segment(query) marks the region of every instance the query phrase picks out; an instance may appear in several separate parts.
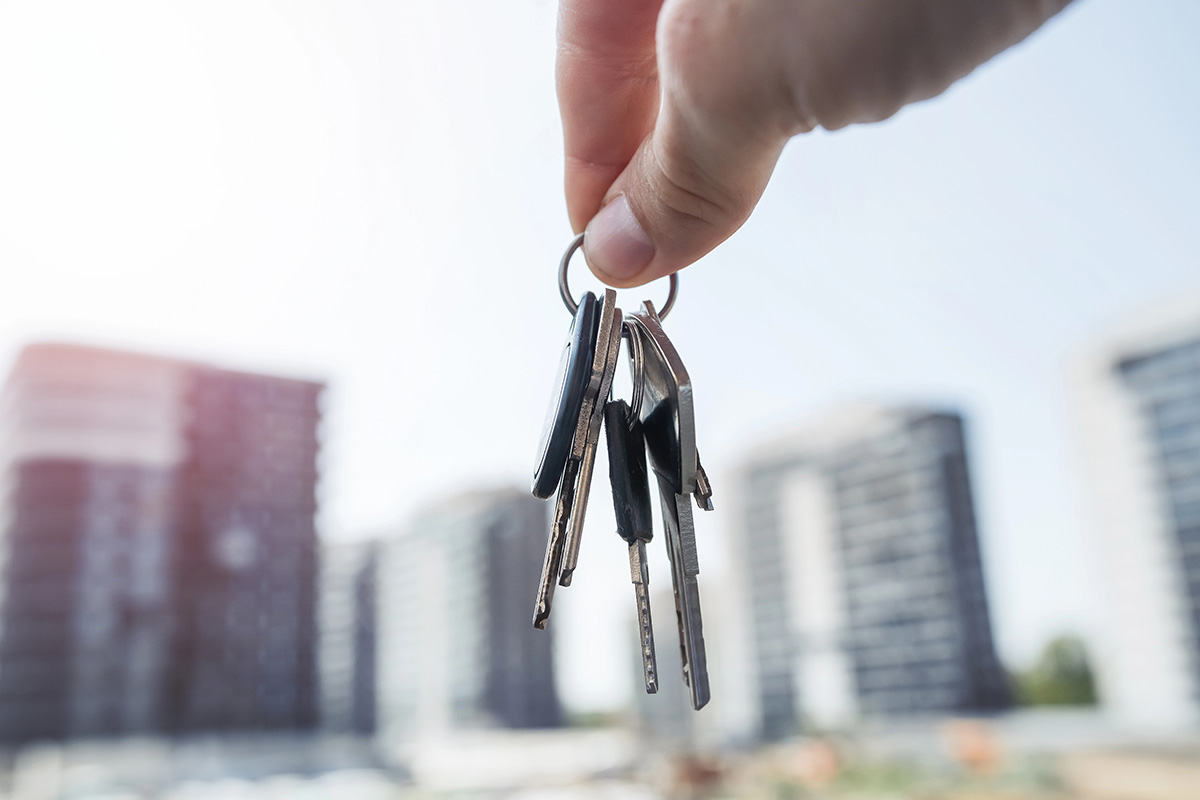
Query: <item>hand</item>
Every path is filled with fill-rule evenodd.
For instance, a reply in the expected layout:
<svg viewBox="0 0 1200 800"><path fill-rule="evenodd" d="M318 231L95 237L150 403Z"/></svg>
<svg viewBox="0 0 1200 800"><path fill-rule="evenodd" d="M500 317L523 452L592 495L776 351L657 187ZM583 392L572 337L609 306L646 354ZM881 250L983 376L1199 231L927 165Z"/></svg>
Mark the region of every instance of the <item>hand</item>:
<svg viewBox="0 0 1200 800"><path fill-rule="evenodd" d="M572 227L588 230L583 250L592 269L603 281L618 287L638 285L681 269L715 248L745 222L760 198L788 139L819 126L828 129L889 118L906 104L935 96L980 64L1029 35L1071 0L560 0L557 77L565 140L567 201Z"/></svg>

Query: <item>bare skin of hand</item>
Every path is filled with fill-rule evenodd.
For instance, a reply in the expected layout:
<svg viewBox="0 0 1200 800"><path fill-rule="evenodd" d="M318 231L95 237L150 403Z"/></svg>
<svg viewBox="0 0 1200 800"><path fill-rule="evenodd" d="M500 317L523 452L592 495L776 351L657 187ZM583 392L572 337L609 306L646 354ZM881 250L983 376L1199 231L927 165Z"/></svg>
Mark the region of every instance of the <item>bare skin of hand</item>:
<svg viewBox="0 0 1200 800"><path fill-rule="evenodd" d="M575 231L586 229L584 252L593 271L605 282L616 287L636 286L688 266L724 241L746 221L762 194L787 141L818 126L829 130L886 119L907 104L936 96L979 65L1031 34L1071 0L560 0L557 81L564 128L568 211Z"/></svg>

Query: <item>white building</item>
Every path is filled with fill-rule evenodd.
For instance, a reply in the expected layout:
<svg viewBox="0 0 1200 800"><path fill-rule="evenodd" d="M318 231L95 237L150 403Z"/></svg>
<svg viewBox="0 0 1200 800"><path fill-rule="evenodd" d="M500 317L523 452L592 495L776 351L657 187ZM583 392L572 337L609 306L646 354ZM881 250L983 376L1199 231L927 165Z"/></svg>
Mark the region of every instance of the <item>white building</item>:
<svg viewBox="0 0 1200 800"><path fill-rule="evenodd" d="M1100 562L1103 615L1096 664L1101 699L1122 724L1149 729L1179 729L1200 726L1200 298L1191 298L1134 319L1077 359L1072 368L1073 399L1077 415L1081 463L1087 479L1084 501Z"/></svg>
<svg viewBox="0 0 1200 800"><path fill-rule="evenodd" d="M519 490L461 494L419 513L398 539L384 543L379 561L377 619L379 732L391 742L473 728L546 728L561 725L562 714L555 687L551 631L534 629L532 622L534 599L548 529L547 504Z"/></svg>
<svg viewBox="0 0 1200 800"><path fill-rule="evenodd" d="M323 543L321 553L319 616L319 675L321 728L332 732L370 734L375 731L376 679L376 634L378 545L374 540Z"/></svg>
<svg viewBox="0 0 1200 800"><path fill-rule="evenodd" d="M806 731L843 728L868 718L913 716L999 709L1008 703L1007 681L994 649L975 524L962 421L957 415L916 408L862 408L827 416L748 455L734 482L734 552L741 562L734 566L749 602L750 648L757 735L770 739Z"/></svg>

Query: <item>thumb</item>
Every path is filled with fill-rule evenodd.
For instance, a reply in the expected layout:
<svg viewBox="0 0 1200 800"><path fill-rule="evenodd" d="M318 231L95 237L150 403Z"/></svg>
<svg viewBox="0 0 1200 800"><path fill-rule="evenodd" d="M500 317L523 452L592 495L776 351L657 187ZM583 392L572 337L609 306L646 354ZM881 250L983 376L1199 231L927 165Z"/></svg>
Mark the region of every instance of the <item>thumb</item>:
<svg viewBox="0 0 1200 800"><path fill-rule="evenodd" d="M606 194L603 206L587 226L583 250L592 269L603 282L619 287L636 286L675 272L702 257L739 229L760 199L787 140L798 131L791 101L780 89L782 81L766 79L775 69L762 46L762 21L744 13L715 13L717 9L746 8L745 4L667 3L659 20L657 45L662 96L655 126Z"/></svg>

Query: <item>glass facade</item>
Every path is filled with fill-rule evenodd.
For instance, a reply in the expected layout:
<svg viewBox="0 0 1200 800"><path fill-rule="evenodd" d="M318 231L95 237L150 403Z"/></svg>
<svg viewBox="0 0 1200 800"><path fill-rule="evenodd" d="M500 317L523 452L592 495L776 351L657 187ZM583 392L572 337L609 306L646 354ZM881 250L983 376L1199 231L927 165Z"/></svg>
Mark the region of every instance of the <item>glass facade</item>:
<svg viewBox="0 0 1200 800"><path fill-rule="evenodd" d="M316 574L315 493L319 384L227 371L178 361L68 345L36 345L23 351L5 388L0 430L3 603L0 607L0 739L11 742L114 734L307 728L315 722L314 597Z"/></svg>
<svg viewBox="0 0 1200 800"><path fill-rule="evenodd" d="M166 657L173 634L167 573L169 569L173 475L162 468L98 464L61 459L26 461L15 468L11 481L2 633L0 637L0 739L11 741L111 733L142 733L161 729L166 719L162 691L169 667Z"/></svg>
<svg viewBox="0 0 1200 800"><path fill-rule="evenodd" d="M376 725L376 629L379 552L379 544L373 541L329 543L322 548L321 575L320 667L321 723L324 729L335 732L374 733Z"/></svg>
<svg viewBox="0 0 1200 800"><path fill-rule="evenodd" d="M1150 444L1154 494L1158 503L1157 514L1170 532L1177 566L1177 582L1185 596L1182 603L1190 636L1191 659L1197 671L1195 687L1200 685L1200 336L1121 359L1114 368L1122 383L1133 396L1142 434ZM1192 696L1191 703L1200 703L1200 697Z"/></svg>
<svg viewBox="0 0 1200 800"><path fill-rule="evenodd" d="M170 694L172 726L179 730L297 729L316 724L315 595L317 578L316 471L319 384L204 369L196 372L187 397L191 415L187 433L188 457L182 468L174 580L178 623Z"/></svg>
<svg viewBox="0 0 1200 800"><path fill-rule="evenodd" d="M563 718L554 683L551 631L532 627L532 589L538 581L548 523L545 503L517 490L466 494L420 513L403 536L385 544L380 564L379 645L380 728L391 737L406 738L418 733L464 728L547 728L562 725Z"/></svg>
<svg viewBox="0 0 1200 800"><path fill-rule="evenodd" d="M842 436L798 440L792 449L753 461L743 473L742 538L751 608L761 736L771 739L854 719L1000 709L1010 703L1006 678L995 652L979 550L961 419L952 414L889 410Z"/></svg>
<svg viewBox="0 0 1200 800"><path fill-rule="evenodd" d="M994 651L967 468L961 419L950 415L913 416L891 431L860 442L832 456L829 467L834 489L847 621L847 641L860 708L864 715L894 715L1004 708L1008 701L1007 680Z"/></svg>

